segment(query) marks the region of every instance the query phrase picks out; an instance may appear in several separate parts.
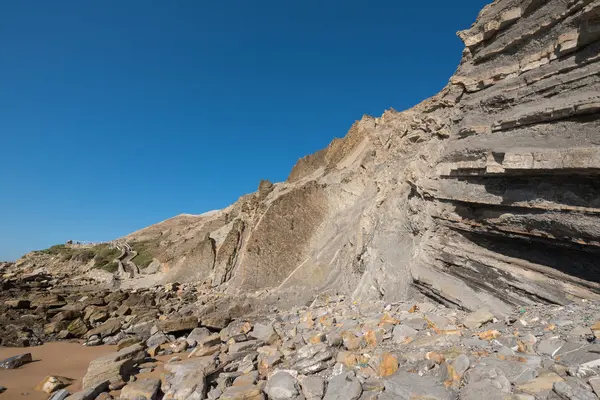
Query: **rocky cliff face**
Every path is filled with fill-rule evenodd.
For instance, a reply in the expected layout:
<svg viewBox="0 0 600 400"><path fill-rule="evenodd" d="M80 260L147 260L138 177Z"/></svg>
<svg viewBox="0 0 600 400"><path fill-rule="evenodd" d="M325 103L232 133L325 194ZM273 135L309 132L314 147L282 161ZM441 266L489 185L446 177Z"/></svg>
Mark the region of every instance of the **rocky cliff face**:
<svg viewBox="0 0 600 400"><path fill-rule="evenodd" d="M126 241L150 244L154 261L141 277L122 282L122 286L140 286L176 280L200 282L231 293L268 289L291 301L304 301L317 293L330 292L350 294L359 299L401 300L422 295L459 308L474 309L483 304L503 312L512 306L539 302L561 304L583 298L600 299L600 0L498 0L483 9L472 28L458 33L466 46L458 69L446 87L437 95L404 112L388 111L378 118L365 117L354 124L344 139L335 139L326 149L299 160L284 183L262 182L256 193L245 196L228 208L209 215L176 217L127 236Z"/></svg>

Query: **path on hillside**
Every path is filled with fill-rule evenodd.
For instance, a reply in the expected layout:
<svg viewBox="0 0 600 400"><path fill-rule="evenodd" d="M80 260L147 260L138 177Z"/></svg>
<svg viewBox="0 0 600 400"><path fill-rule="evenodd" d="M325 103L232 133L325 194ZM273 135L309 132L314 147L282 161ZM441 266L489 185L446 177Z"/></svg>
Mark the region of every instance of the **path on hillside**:
<svg viewBox="0 0 600 400"><path fill-rule="evenodd" d="M117 276L122 277L135 278L139 273L139 267L131 260L139 254L133 250L129 244L125 242L116 242L115 245L117 249L121 250L120 255L115 259L118 264Z"/></svg>

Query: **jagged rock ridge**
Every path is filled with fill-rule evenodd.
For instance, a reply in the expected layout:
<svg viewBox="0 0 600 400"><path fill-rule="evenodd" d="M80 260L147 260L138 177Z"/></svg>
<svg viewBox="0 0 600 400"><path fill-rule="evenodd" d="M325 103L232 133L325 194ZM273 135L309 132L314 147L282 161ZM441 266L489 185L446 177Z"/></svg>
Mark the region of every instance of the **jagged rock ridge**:
<svg viewBox="0 0 600 400"><path fill-rule="evenodd" d="M387 111L379 118L365 117L354 124L345 138L334 140L328 148L299 160L285 183L262 182L257 193L244 196L232 206L210 215L176 217L127 236L126 241L152 243L154 263L137 278L121 282L126 286L141 286L174 281L205 282L219 290L235 293L275 288L290 302L304 301L319 292L349 293L360 299L401 300L422 295L459 308L474 309L483 304L505 312L512 306L537 302L561 304L582 298L599 299L600 287L600 176L600 0L498 0L483 9L473 27L458 33L466 45L461 63L446 87L437 95L404 112Z"/></svg>

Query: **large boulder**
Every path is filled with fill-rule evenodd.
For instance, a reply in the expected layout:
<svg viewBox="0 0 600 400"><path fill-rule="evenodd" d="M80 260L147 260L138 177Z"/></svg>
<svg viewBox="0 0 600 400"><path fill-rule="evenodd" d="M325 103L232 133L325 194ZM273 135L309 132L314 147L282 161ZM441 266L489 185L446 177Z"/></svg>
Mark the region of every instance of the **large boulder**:
<svg viewBox="0 0 600 400"><path fill-rule="evenodd" d="M83 379L83 389L89 389L102 382L109 382L113 383L121 381L127 381L133 370L135 364L143 360L146 356L145 348L141 344L137 344L123 349L119 351L99 358L91 362L89 366L86 374Z"/></svg>

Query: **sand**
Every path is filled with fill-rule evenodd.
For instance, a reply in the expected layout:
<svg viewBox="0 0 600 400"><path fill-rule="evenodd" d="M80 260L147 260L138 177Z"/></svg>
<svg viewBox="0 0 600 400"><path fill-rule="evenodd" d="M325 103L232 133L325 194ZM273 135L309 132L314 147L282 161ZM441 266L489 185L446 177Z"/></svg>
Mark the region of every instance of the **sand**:
<svg viewBox="0 0 600 400"><path fill-rule="evenodd" d="M45 393L34 389L47 375L58 375L76 379L76 382L67 388L72 393L81 390L81 381L87 370L89 364L92 360L115 351L115 346L84 347L79 343L57 342L55 343L47 343L41 346L24 348L16 348L0 347L0 360L16 355L31 352L34 362L13 370L0 369L0 386L7 387L7 391L0 395L0 400L10 400L14 399L27 400L45 400L49 396Z"/></svg>

